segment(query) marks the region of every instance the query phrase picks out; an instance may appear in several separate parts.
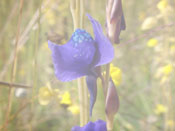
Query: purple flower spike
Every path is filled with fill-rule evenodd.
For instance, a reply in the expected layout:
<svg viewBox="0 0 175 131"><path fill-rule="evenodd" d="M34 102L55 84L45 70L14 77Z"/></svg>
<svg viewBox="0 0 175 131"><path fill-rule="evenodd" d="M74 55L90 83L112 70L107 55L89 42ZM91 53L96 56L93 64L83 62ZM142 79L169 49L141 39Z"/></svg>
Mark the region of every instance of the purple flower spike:
<svg viewBox="0 0 175 131"><path fill-rule="evenodd" d="M93 123L94 122L89 122L84 126L83 127L75 126L72 128L72 131L107 131L106 124L106 122L102 120L97 120L97 121Z"/></svg>
<svg viewBox="0 0 175 131"><path fill-rule="evenodd" d="M58 45L54 43L49 40L48 43L50 50L51 48L52 54L52 58L56 75L59 80L64 81L70 81L86 75L90 74L93 69L97 66L98 66L109 63L113 58L114 56L114 50L111 43L110 42L104 35L101 27L100 24L89 15L88 16L89 18L92 23L94 32L95 40L91 37L89 33L82 29L77 29L73 34L70 40L66 44L62 45Z"/></svg>

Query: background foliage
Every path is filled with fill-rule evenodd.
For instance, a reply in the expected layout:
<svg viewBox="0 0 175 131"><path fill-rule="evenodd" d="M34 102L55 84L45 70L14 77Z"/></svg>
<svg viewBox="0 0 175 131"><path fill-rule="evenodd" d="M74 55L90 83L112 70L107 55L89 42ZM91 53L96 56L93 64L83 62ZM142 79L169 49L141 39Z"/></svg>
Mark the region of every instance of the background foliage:
<svg viewBox="0 0 175 131"><path fill-rule="evenodd" d="M175 25L174 21L175 17L175 1L171 0L151 0L153 1L137 0L129 1L123 0L123 6L127 27L125 31L121 33L121 43L115 46L116 53L113 62L114 66L119 67L122 71L122 81L121 85L117 87L120 98L120 109L115 118L115 131L175 131L175 94L175 30ZM53 67L51 60L50 51L47 45L47 40L52 34L52 38L59 40L61 44L65 43L70 37L73 30L73 24L69 6L69 0L43 0L39 1L33 0L28 1L24 0L22 15L21 27L19 36L16 74L14 82L32 86L33 88L26 89L16 88L13 91L12 104L8 128L9 131L25 131L29 130L42 131L68 131L73 126L79 124L79 112L77 86L76 81L66 83L62 83L57 80L54 74ZM11 82L12 64L14 53L19 13L19 0L0 0L0 81ZM85 0L85 12L89 13L101 23L105 32L105 0ZM0 84L0 129L1 131L5 118L5 113L7 109L9 87ZM104 112L104 100L101 86L99 81L98 88L98 92L97 101L94 108L93 117L89 119L93 121L99 119L105 119ZM84 17L84 26L87 31L93 34L91 25L87 18L88 17ZM54 34L60 35L55 38Z"/></svg>

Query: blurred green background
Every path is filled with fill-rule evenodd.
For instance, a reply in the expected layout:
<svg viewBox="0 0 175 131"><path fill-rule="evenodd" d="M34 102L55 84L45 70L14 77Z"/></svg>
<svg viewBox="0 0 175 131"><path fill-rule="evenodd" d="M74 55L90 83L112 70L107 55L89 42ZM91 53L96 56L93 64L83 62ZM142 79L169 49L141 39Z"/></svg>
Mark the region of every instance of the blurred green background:
<svg viewBox="0 0 175 131"><path fill-rule="evenodd" d="M60 45L69 40L73 31L73 25L72 18L69 7L69 0L37 0L24 1L20 26L20 34L16 35L19 30L18 23L20 4L20 0L0 0L0 82L9 82L13 79L13 82L31 86L34 87L29 89L15 88L12 90L11 109L7 130L12 131L69 131L74 126L79 124L79 106L77 86L77 81L63 83L57 80L55 76L51 59L51 52L47 45L47 39L51 37L60 41ZM120 36L121 40L120 44L114 45L115 49L115 58L112 63L122 71L122 82L117 88L120 99L120 107L119 111L115 117L114 131L175 131L175 77L175 7L175 1L171 0L135 0L129 1L123 0L123 7L126 23L126 30L122 32ZM85 13L91 14L94 18L100 22L105 32L105 12L106 0L85 0ZM0 83L0 130L3 130L4 122L6 118L6 113L8 106L9 87ZM105 120L104 103L103 91L99 80L97 101L94 108L91 121L95 121L99 119ZM15 47L15 42L18 37L18 43L16 71L14 78L12 77L12 71ZM91 24L85 15L84 20L84 28L93 35Z"/></svg>

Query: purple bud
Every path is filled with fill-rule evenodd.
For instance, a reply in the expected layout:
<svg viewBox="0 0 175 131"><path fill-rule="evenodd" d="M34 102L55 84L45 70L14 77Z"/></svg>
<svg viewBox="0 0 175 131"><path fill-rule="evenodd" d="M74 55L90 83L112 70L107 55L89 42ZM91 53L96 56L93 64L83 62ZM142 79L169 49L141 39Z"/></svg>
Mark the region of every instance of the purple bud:
<svg viewBox="0 0 175 131"><path fill-rule="evenodd" d="M122 6L122 4L121 0L108 0L108 3L106 7L106 14L107 28L107 32L108 36L112 42L117 43L119 43L119 37L121 30L125 30L126 27L125 22Z"/></svg>
<svg viewBox="0 0 175 131"><path fill-rule="evenodd" d="M113 124L114 116L117 112L119 108L119 99L117 91L115 86L111 78L109 81L109 85L107 93L106 102L105 108L107 120L107 127L108 129L112 129L113 128Z"/></svg>

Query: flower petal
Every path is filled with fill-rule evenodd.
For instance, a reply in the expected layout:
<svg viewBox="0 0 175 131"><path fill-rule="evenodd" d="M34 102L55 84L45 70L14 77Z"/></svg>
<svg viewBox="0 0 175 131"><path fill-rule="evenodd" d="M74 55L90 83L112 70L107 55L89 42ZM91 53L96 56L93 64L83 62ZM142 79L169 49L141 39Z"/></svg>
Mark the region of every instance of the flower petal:
<svg viewBox="0 0 175 131"><path fill-rule="evenodd" d="M110 62L111 62L114 57L114 49L111 43L107 37L103 34L103 31L101 25L89 15L87 14L88 17L92 24L94 32L95 40L95 41L97 45L96 44L98 51L97 49L96 58L94 60L94 65L97 66L109 63Z"/></svg>
<svg viewBox="0 0 175 131"><path fill-rule="evenodd" d="M93 131L107 131L106 126L106 122L102 120L99 120L94 123L96 123L95 130Z"/></svg>
<svg viewBox="0 0 175 131"><path fill-rule="evenodd" d="M92 110L94 105L96 101L97 91L97 77L95 75L91 74L86 77L86 81L89 93L90 93L90 116L92 116Z"/></svg>
<svg viewBox="0 0 175 131"><path fill-rule="evenodd" d="M79 126L76 126L72 127L71 131L83 131L81 127Z"/></svg>
<svg viewBox="0 0 175 131"><path fill-rule="evenodd" d="M84 126L82 127L78 126L74 126L71 131L107 131L106 124L106 122L102 120L98 120L95 122L89 122Z"/></svg>
<svg viewBox="0 0 175 131"><path fill-rule="evenodd" d="M85 30L77 29L73 34L69 42L63 45L58 45L50 41L48 41L49 48L50 48L52 52L52 56L55 72L56 75L59 80L64 81L69 81L88 74L89 71L91 67L91 64L93 60L96 48L95 49L94 41L92 38Z"/></svg>
<svg viewBox="0 0 175 131"><path fill-rule="evenodd" d="M121 30L125 30L126 28L126 24L124 14L122 14L121 23Z"/></svg>
<svg viewBox="0 0 175 131"><path fill-rule="evenodd" d="M82 131L95 131L94 128L95 128L95 124L92 122L88 122L87 125L84 126Z"/></svg>

